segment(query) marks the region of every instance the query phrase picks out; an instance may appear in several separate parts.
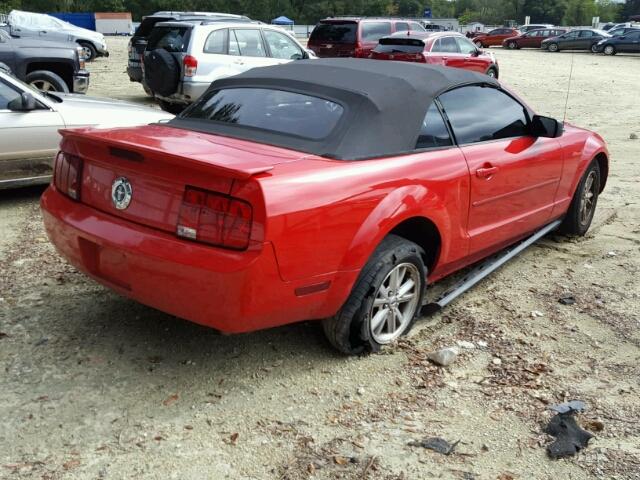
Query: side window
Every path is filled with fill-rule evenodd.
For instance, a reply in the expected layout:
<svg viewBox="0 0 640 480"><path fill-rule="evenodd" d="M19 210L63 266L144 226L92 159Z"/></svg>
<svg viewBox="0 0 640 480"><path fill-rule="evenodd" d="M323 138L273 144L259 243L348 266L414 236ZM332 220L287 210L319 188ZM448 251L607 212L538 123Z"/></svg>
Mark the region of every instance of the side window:
<svg viewBox="0 0 640 480"><path fill-rule="evenodd" d="M280 59L299 59L304 57L302 50L299 47L293 40L285 34L269 30L264 30L263 32L272 57Z"/></svg>
<svg viewBox="0 0 640 480"><path fill-rule="evenodd" d="M19 97L20 93L13 88L1 81L0 82L0 110L4 110L8 109L8 103L13 100Z"/></svg>
<svg viewBox="0 0 640 480"><path fill-rule="evenodd" d="M565 38L570 39L574 39L578 38L578 31L572 31L568 33Z"/></svg>
<svg viewBox="0 0 640 480"><path fill-rule="evenodd" d="M426 115L423 121L421 129L415 149L424 149L429 148L444 147L452 145L452 141L445 123L435 103L432 103L428 110Z"/></svg>
<svg viewBox="0 0 640 480"><path fill-rule="evenodd" d="M249 57L266 57L266 51L262 39L262 37L259 30L255 29L236 29L234 31L237 44L237 48L239 51L239 55ZM231 53L231 41L230 43L230 55Z"/></svg>
<svg viewBox="0 0 640 480"><path fill-rule="evenodd" d="M440 39L440 44L441 52L450 53L459 53L458 46L455 37L445 37Z"/></svg>
<svg viewBox="0 0 640 480"><path fill-rule="evenodd" d="M582 30L584 31L580 31L580 38L589 38L593 36L593 32L588 30Z"/></svg>
<svg viewBox="0 0 640 480"><path fill-rule="evenodd" d="M383 37L391 34L391 22L364 22L361 27L362 29L361 34L363 42L378 42L379 39Z"/></svg>
<svg viewBox="0 0 640 480"><path fill-rule="evenodd" d="M204 48L204 53L218 54L227 54L227 45L228 29L221 29L212 32L208 37L205 43Z"/></svg>
<svg viewBox="0 0 640 480"><path fill-rule="evenodd" d="M395 32L408 31L410 30L409 24L405 22L396 22L395 27Z"/></svg>
<svg viewBox="0 0 640 480"><path fill-rule="evenodd" d="M420 24L416 22L409 22L409 26L411 31L425 31L425 28Z"/></svg>
<svg viewBox="0 0 640 480"><path fill-rule="evenodd" d="M491 31L486 35L497 35L501 33L501 29L495 29Z"/></svg>
<svg viewBox="0 0 640 480"><path fill-rule="evenodd" d="M528 118L523 106L507 94L495 88L476 86L468 86L455 89L440 95L440 101L450 122L459 145L515 137L526 136L528 132Z"/></svg>
<svg viewBox="0 0 640 480"><path fill-rule="evenodd" d="M455 37L456 42L457 42L460 53L468 55L474 53L477 49L475 45L465 37Z"/></svg>

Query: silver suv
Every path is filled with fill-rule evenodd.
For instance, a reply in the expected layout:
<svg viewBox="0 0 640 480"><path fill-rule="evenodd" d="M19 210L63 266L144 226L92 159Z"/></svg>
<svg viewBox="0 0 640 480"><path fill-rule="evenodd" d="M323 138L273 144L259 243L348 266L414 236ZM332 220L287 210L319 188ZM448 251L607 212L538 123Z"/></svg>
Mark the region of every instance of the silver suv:
<svg viewBox="0 0 640 480"><path fill-rule="evenodd" d="M314 57L293 36L279 27L258 23L246 23L200 20L196 21L164 22L156 24L149 38L144 55L144 81L159 101L162 109L176 114L200 97L214 80L235 75L255 67L279 64Z"/></svg>

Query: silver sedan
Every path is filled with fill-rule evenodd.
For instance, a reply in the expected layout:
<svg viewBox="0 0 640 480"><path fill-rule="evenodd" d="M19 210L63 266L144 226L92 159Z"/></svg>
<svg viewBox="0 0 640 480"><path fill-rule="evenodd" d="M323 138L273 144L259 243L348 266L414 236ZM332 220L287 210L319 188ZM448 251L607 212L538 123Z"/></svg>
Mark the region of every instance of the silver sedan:
<svg viewBox="0 0 640 480"><path fill-rule="evenodd" d="M40 92L32 88L0 69L0 189L46 183L50 182L52 164L60 139L58 130L62 128L87 127L106 128L147 124L170 119L174 116L146 106L114 100L95 98L80 95Z"/></svg>

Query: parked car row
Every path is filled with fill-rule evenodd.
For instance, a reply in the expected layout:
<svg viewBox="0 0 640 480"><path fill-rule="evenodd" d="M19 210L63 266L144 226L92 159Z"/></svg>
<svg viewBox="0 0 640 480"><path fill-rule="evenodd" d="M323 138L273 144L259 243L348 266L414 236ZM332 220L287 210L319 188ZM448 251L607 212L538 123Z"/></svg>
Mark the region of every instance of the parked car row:
<svg viewBox="0 0 640 480"><path fill-rule="evenodd" d="M558 52L564 50L580 50L613 55L619 52L640 53L640 28L636 26L625 26L615 27L607 31L590 28L577 28L573 29L548 25L527 25L518 29L504 28L495 29L486 33L467 33L467 37L470 37L478 48L485 48L500 45L505 48L513 49L530 48L540 48L553 52Z"/></svg>

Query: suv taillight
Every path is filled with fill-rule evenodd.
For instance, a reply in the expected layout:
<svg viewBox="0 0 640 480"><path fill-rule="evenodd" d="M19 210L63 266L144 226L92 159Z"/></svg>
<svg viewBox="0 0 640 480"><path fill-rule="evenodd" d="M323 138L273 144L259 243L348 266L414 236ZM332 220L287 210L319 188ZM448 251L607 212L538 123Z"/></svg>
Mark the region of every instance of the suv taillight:
<svg viewBox="0 0 640 480"><path fill-rule="evenodd" d="M197 70L198 62L196 58L188 54L183 60L184 70L184 77L191 77L195 75Z"/></svg>
<svg viewBox="0 0 640 480"><path fill-rule="evenodd" d="M177 236L201 242L232 249L243 250L248 247L252 224L252 206L245 201L217 193L210 192L191 187L186 187L178 218L177 231Z"/></svg>
<svg viewBox="0 0 640 480"><path fill-rule="evenodd" d="M57 190L75 200L80 200L83 162L81 158L60 151L55 159L53 182Z"/></svg>

